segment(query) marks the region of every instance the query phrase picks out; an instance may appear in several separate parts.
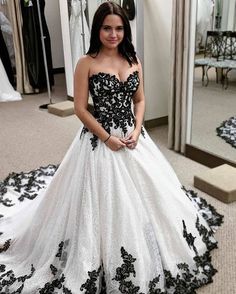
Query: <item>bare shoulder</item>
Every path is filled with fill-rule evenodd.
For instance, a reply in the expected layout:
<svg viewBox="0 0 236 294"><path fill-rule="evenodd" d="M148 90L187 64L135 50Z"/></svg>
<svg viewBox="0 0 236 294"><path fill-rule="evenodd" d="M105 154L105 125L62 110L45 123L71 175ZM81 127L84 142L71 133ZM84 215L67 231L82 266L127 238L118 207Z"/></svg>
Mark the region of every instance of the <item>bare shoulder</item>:
<svg viewBox="0 0 236 294"><path fill-rule="evenodd" d="M77 73L83 72L84 74L85 72L89 73L89 70L91 66L92 59L91 57L87 55L82 55L84 56L81 56L77 63L75 71L75 75Z"/></svg>
<svg viewBox="0 0 236 294"><path fill-rule="evenodd" d="M139 71L139 76L142 78L143 73L142 66L140 59L137 57L138 64L136 65L137 67L138 73Z"/></svg>

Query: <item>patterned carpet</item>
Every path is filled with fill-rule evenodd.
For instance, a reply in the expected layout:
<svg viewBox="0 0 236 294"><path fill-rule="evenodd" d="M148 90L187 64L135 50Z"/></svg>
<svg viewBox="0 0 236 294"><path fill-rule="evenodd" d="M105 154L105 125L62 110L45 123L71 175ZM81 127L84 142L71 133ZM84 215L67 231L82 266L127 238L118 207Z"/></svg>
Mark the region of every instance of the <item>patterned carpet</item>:
<svg viewBox="0 0 236 294"><path fill-rule="evenodd" d="M231 117L227 120L223 121L221 125L220 126L216 128L217 135L227 142L228 143L233 147L236 148L236 116L232 116L234 117Z"/></svg>

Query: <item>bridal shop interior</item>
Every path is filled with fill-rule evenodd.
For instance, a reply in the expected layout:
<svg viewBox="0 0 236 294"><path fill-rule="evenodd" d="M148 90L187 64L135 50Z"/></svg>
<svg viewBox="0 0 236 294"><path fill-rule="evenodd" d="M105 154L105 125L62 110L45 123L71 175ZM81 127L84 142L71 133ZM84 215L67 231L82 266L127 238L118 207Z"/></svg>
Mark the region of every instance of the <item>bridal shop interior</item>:
<svg viewBox="0 0 236 294"><path fill-rule="evenodd" d="M137 0L131 1L116 1L126 9L131 24L134 46L143 66L146 106L144 124L149 134L171 164L184 186L195 191L224 215L224 224L216 234L220 249L213 252L213 263L218 270L214 282L198 290L198 294L235 294L236 252L234 248L236 241L235 225L236 221L236 202L224 202L199 186L195 185L195 176L200 177L224 164L234 169L223 173L218 181L227 182L227 178L231 179L231 193L236 198L236 125L236 0L193 0L189 1L161 0ZM8 174L12 176L52 164L58 165L61 161L82 124L73 112L73 75L77 61L88 49L90 37L90 29L94 13L103 0L0 0L0 162L0 205L3 198L1 192ZM177 31L185 21L187 26L182 26L183 32ZM175 17L178 13L182 14L179 20ZM89 103L92 109L92 101L89 97Z"/></svg>

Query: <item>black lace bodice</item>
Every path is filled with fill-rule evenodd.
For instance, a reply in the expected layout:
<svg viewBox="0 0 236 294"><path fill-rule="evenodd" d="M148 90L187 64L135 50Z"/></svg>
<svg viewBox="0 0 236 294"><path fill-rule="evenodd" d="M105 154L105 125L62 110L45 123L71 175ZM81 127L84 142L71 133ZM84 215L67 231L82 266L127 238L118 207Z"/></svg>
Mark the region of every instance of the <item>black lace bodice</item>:
<svg viewBox="0 0 236 294"><path fill-rule="evenodd" d="M123 136L127 134L129 127L133 127L135 123L135 119L134 115L132 111L132 98L134 94L137 90L139 85L139 80L138 71L135 71L129 75L126 81L121 81L114 75L107 73L100 72L89 77L89 90L91 94L93 100L94 108L94 116L98 122L102 124L103 128L110 134L112 128L117 129L121 129ZM97 145L97 136L93 135L91 142L94 150ZM82 133L88 132L88 128L84 127Z"/></svg>

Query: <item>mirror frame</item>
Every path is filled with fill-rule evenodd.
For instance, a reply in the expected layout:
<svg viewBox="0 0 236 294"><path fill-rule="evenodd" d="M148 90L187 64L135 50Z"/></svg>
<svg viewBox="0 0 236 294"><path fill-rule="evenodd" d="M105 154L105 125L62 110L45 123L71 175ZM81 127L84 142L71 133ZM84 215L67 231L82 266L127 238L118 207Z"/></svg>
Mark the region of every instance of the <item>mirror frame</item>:
<svg viewBox="0 0 236 294"><path fill-rule="evenodd" d="M194 70L195 48L196 27L197 11L197 0L192 0L191 3L190 26L190 30L191 34L190 33L189 59L188 66L189 66L187 82L188 83L187 96L187 120L186 133L185 156L195 161L212 168L216 167L223 164L228 164L232 166L236 167L236 163L210 152L206 151L191 144L192 125L193 101L193 90Z"/></svg>

